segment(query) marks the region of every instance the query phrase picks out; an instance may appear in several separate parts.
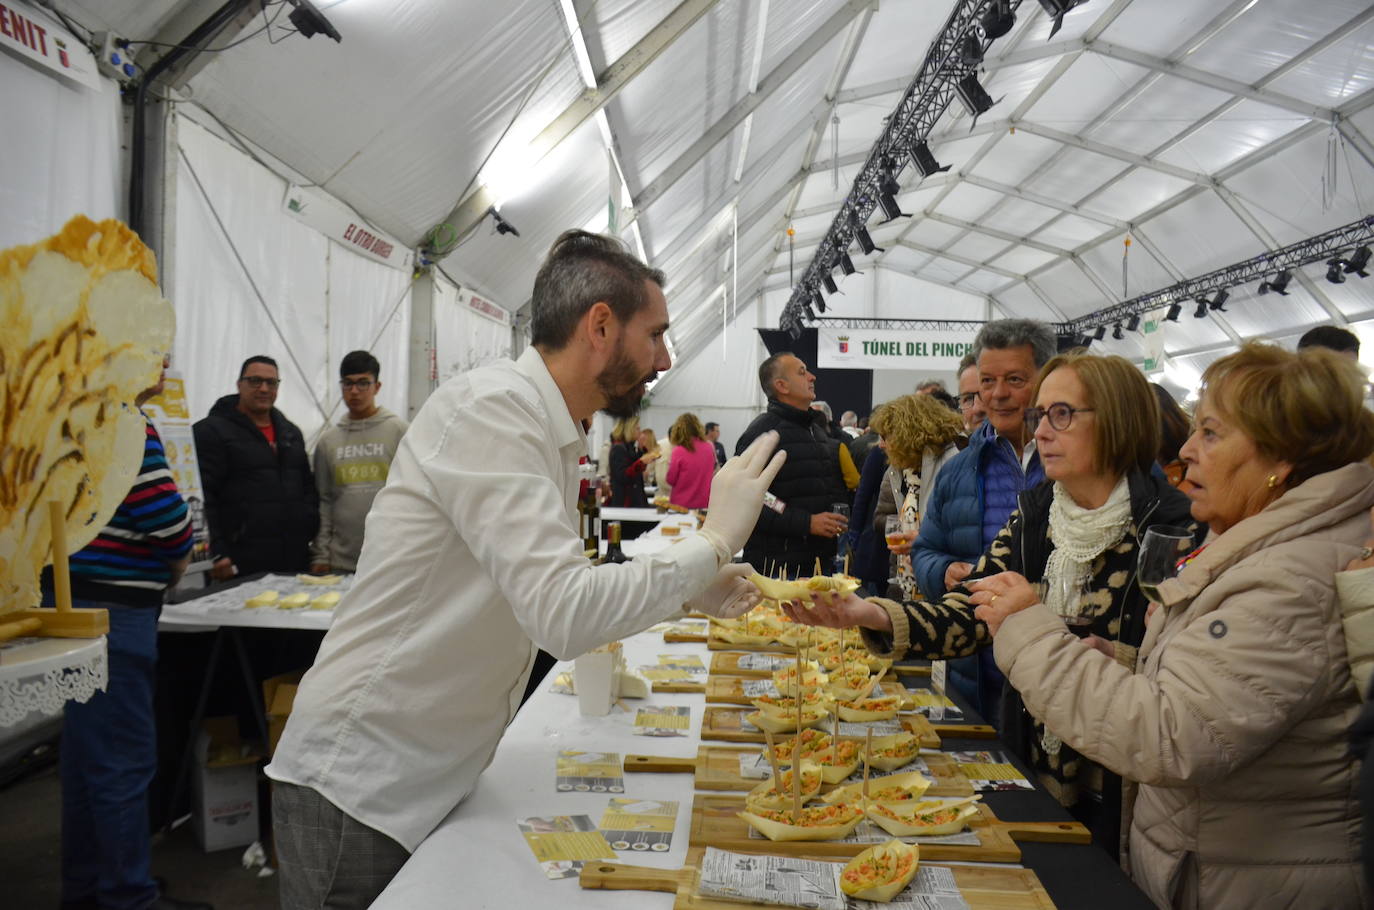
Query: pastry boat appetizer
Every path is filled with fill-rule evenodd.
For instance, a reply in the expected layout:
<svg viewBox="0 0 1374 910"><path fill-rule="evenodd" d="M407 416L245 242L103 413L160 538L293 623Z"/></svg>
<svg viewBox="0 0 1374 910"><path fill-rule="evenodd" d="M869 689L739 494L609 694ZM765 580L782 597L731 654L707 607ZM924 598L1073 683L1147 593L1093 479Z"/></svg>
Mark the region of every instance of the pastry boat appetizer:
<svg viewBox="0 0 1374 910"><path fill-rule="evenodd" d="M820 730L812 728L804 730L801 734L801 751L800 756L803 761L813 759L816 754L828 751L832 743L831 736ZM781 765L790 765L798 738L794 737L775 744L773 751L775 760ZM769 756L766 747L762 753L765 759Z"/></svg>
<svg viewBox="0 0 1374 910"><path fill-rule="evenodd" d="M957 833L967 827L969 818L978 815L979 810L976 804L981 796L974 796L963 800L953 802L921 801L909 806L888 802L870 802L866 809L869 818L889 833L899 837L908 836L937 836Z"/></svg>
<svg viewBox="0 0 1374 910"><path fill-rule="evenodd" d="M788 696L762 696L751 701L754 707L766 715L780 718L789 714L795 717L797 709L797 698ZM819 689L805 690L800 700L804 710L814 710L829 711L833 700L829 694Z"/></svg>
<svg viewBox="0 0 1374 910"><path fill-rule="evenodd" d="M775 841L818 841L839 839L849 835L864 817L864 809L854 805L839 804L803 808L798 816L794 816L791 810L740 811L739 816L766 837Z"/></svg>
<svg viewBox="0 0 1374 910"><path fill-rule="evenodd" d="M795 710L783 714L771 715L757 710L746 715L745 719L759 729L774 733L788 733L797 731L797 714ZM802 709L801 728L816 726L829 718L829 711L821 709Z"/></svg>
<svg viewBox="0 0 1374 910"><path fill-rule="evenodd" d="M868 848L848 862L841 873L840 888L846 895L855 899L888 903L909 884L917 872L919 857L919 847L894 839L885 843Z"/></svg>
<svg viewBox="0 0 1374 910"><path fill-rule="evenodd" d="M746 808L751 811L762 809L782 809L792 807L794 798L794 773L789 769L779 775L782 791L778 792L771 777L754 788L745 796ZM813 762L804 760L801 764L802 768L801 783L801 798L804 803L818 796L822 781L820 767Z"/></svg>
<svg viewBox="0 0 1374 910"><path fill-rule="evenodd" d="M823 781L830 784L839 783L853 774L860 764L862 749L861 744L853 740L840 740L837 744L816 753L814 759L820 766Z"/></svg>
<svg viewBox="0 0 1374 910"><path fill-rule="evenodd" d="M886 736L874 737L868 763L873 767L884 771L893 771L914 761L919 756L920 748L918 737L909 733L901 733Z"/></svg>
<svg viewBox="0 0 1374 910"><path fill-rule="evenodd" d="M868 803L873 804L880 803L902 805L913 805L919 802L921 797L931 785L932 781L919 772L906 773L870 780ZM861 781L834 789L823 797L823 801L830 804L846 803L858 805L863 803L862 786Z"/></svg>
<svg viewBox="0 0 1374 910"><path fill-rule="evenodd" d="M901 705L901 697L896 695L877 698L867 698L850 701L840 701L837 706L839 715L842 720L852 722L879 721L895 717Z"/></svg>
<svg viewBox="0 0 1374 910"><path fill-rule="evenodd" d="M833 672L829 675L828 690L838 701L855 701L867 698L878 682L878 677L870 674L866 666L852 666L848 673Z"/></svg>
<svg viewBox="0 0 1374 910"><path fill-rule="evenodd" d="M764 598L777 601L792 601L811 606L813 594L830 591L844 595L854 593L860 585L859 579L839 574L833 575L820 575L788 581L770 578L757 573L748 577L749 581L757 587Z"/></svg>

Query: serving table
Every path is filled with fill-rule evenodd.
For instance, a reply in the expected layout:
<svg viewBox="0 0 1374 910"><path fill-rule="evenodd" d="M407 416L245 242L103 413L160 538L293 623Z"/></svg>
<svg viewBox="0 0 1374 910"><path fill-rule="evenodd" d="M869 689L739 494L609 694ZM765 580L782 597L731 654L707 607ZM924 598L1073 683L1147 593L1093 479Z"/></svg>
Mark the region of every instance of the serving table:
<svg viewBox="0 0 1374 910"><path fill-rule="evenodd" d="M94 638L67 638L23 637L0 643L0 728L14 726L32 714L57 715L67 701L87 702L97 691L105 691L108 680L107 643L104 635Z"/></svg>

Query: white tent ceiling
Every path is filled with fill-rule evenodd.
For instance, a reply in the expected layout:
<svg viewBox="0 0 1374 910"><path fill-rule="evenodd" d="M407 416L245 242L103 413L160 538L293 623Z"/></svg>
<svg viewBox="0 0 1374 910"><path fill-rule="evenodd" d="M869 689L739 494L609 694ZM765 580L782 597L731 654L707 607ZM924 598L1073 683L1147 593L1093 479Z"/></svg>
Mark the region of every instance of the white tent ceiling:
<svg viewBox="0 0 1374 910"><path fill-rule="evenodd" d="M543 160L518 170L521 180L500 209L522 236L497 236L486 221L444 263L509 309L526 302L538 262L556 234L569 226L605 228L609 193L607 141L614 151L649 261L668 270L676 349L690 357L720 332L722 307L737 286L741 302L788 287L787 225L794 226L796 266L804 269L873 142L952 8L950 0L508 0L316 0L344 37L342 45L272 29L218 55L190 80L190 99L405 243L419 244L459 201L524 157L530 140L571 110L581 123ZM966 292L967 319L994 313L1067 318L1347 223L1374 211L1374 11L1366 0L1093 0L1069 12L1056 36L1037 2L1025 0L1013 31L991 47L981 79L998 104L974 125L956 102L936 124L930 145L951 172L921 181L908 167L901 203L913 217L870 228L882 252L857 263L906 276L914 316L930 283ZM1317 322L1374 319L1374 280L1331 285L1312 267L1283 298L1235 288L1227 312L1166 327L1166 349L1188 370L1244 337L1288 337ZM82 24L151 36L202 1L196 0L58 0ZM857 297L839 298L829 315L868 316ZM1138 358L1141 348L1130 336L1105 348ZM269 7L238 33L248 36L280 7ZM739 272L730 272L736 222ZM1323 175L1337 183L1324 200Z"/></svg>

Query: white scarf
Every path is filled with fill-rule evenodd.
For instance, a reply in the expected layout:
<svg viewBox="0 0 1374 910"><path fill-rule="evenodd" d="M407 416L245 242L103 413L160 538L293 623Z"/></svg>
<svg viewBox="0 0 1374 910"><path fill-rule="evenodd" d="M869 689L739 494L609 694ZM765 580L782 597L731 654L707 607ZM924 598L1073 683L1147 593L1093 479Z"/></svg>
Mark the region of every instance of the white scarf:
<svg viewBox="0 0 1374 910"><path fill-rule="evenodd" d="M1123 475L1102 507L1087 509L1077 505L1061 483L1055 482L1052 502L1049 512L1049 531L1053 546L1045 571L1046 605L1058 615L1067 615L1080 594L1091 580L1092 563L1105 551L1121 542L1132 518L1127 480Z"/></svg>

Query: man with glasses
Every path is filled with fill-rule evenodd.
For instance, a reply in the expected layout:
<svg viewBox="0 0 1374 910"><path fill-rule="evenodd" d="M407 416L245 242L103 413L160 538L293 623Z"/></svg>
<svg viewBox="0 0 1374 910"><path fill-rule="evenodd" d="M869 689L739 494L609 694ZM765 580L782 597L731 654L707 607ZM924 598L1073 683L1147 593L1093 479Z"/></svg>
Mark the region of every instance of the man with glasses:
<svg viewBox="0 0 1374 910"><path fill-rule="evenodd" d="M385 483L390 465L408 425L402 418L375 403L381 387L379 361L369 352L360 350L347 353L340 364L340 386L347 413L317 441L314 458L314 475L319 498L319 529L311 548L312 573L355 572L363 543L364 522L374 499Z"/></svg>
<svg viewBox="0 0 1374 910"><path fill-rule="evenodd" d="M977 559L992 542L1017 505L1018 495L1045 479L1025 417L1039 368L1057 353L1055 332L1046 323L1025 319L1007 319L986 323L973 342L979 401L988 414L983 425L971 433L969 445L943 467L924 503L919 535L913 546L913 571L924 599L937 599L970 574ZM1003 678L989 651L948 663L949 682L991 723L996 725ZM965 387L961 370L961 403Z"/></svg>
<svg viewBox="0 0 1374 910"><path fill-rule="evenodd" d="M194 425L194 435L203 488L213 564L210 575L217 580L261 571L304 572L309 566L309 547L318 525L318 501L302 431L274 407L280 382L276 360L260 355L248 358L241 367L237 394L223 396L214 403L208 416Z"/></svg>
<svg viewBox="0 0 1374 910"><path fill-rule="evenodd" d="M988 414L979 396L980 378L976 359L971 352L961 361L957 375L958 379L958 401L960 413L963 419L966 431L971 434L982 424Z"/></svg>

